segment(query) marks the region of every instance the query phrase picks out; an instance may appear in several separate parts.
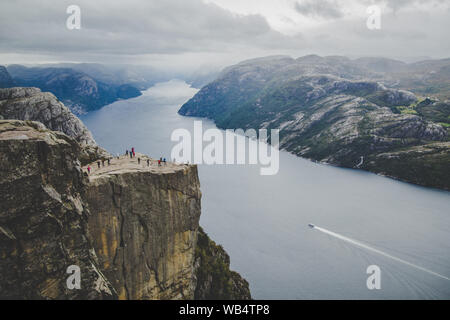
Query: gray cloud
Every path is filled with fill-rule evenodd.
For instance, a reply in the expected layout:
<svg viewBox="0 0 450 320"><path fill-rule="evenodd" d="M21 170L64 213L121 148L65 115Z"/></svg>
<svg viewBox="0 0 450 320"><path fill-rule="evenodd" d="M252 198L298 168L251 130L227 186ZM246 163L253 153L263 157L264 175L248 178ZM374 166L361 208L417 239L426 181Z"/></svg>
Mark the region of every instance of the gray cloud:
<svg viewBox="0 0 450 320"><path fill-rule="evenodd" d="M297 12L303 15L308 16L326 18L341 18L344 14L341 9L338 2L334 0L302 0L295 3L295 8Z"/></svg>
<svg viewBox="0 0 450 320"><path fill-rule="evenodd" d="M435 6L443 4L448 6L446 7L449 8L450 4L448 0L386 0L388 6L394 10L394 11L398 11L405 8L410 8L419 5Z"/></svg>
<svg viewBox="0 0 450 320"><path fill-rule="evenodd" d="M262 48L279 44L284 46L289 45L287 37L271 29L265 19L259 15L239 16L211 4L205 4L200 0L180 1L176 0L150 1L129 0L125 2L101 1L78 1L81 11L81 30L66 30L65 21L68 16L65 12L66 8L72 1L19 1L1 3L0 36L0 50L7 52L19 51L23 52L36 51L47 53L71 54L75 53L142 54L172 54L190 51L222 51L237 45L250 45Z"/></svg>
<svg viewBox="0 0 450 320"><path fill-rule="evenodd" d="M447 8L447 10L450 10L450 1L446 0L360 0L368 6L374 4L385 4L389 8L395 13L405 9L409 9L417 7L419 5L425 5L429 8L435 7L441 5L445 5Z"/></svg>
<svg viewBox="0 0 450 320"><path fill-rule="evenodd" d="M296 0L295 11L316 22L312 26L304 25L296 36L288 36L274 30L262 15L238 15L213 4L208 4L201 0L130 0L126 1L88 0L44 0L40 1L26 0L9 1L1 0L0 5L0 64L15 62L64 61L158 64L163 67L190 68L210 63L223 66L248 58L272 54L288 54L295 57L306 54L339 54L353 56L369 55L398 56L424 55L442 57L450 57L450 44L447 31L450 27L449 10L435 10L436 5L446 3L439 0L388 1L384 0ZM376 32L366 29L366 19L364 10L352 16L347 14L355 3L364 4L383 3L399 12L395 15L389 10L382 15L382 29ZM67 30L65 26L67 16L66 7L74 2L81 7L81 30ZM286 10L295 10L292 6Z"/></svg>

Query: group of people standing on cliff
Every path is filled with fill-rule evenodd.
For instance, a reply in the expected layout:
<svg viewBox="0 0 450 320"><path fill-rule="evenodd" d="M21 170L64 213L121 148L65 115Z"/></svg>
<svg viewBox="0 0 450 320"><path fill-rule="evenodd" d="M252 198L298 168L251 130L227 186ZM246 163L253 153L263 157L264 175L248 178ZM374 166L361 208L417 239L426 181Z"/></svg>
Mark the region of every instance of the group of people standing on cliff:
<svg viewBox="0 0 450 320"><path fill-rule="evenodd" d="M162 164L166 165L167 164L166 159L167 158L163 158L161 157L158 161L158 166L162 166L160 165Z"/></svg>
<svg viewBox="0 0 450 320"><path fill-rule="evenodd" d="M136 157L135 149L136 148L132 147L130 152L127 148L125 155L128 157L129 154L130 158L131 159ZM167 163L166 158L160 157L160 159L158 161L158 166L161 166L162 164L166 165ZM150 159L147 159L147 166L150 166ZM139 158L138 156L138 164L140 164L141 160L140 156Z"/></svg>
<svg viewBox="0 0 450 320"><path fill-rule="evenodd" d="M111 162L111 160L109 157L108 159L104 160L106 159L99 160L97 161L97 165L99 169L100 169L100 168L105 166L105 161L106 161L108 166L110 166ZM89 164L87 168L88 174L90 174L92 169L91 168Z"/></svg>
<svg viewBox="0 0 450 320"><path fill-rule="evenodd" d="M134 158L135 156L135 151L134 147L132 147L130 153L128 149L127 148L126 153L125 155L128 156L129 154L130 158Z"/></svg>
<svg viewBox="0 0 450 320"><path fill-rule="evenodd" d="M130 159L132 159L136 157L135 147L132 147L130 152L127 148L125 155L127 158L129 155ZM99 160L97 161L98 169L105 166L105 161L107 161L107 163L108 167L111 163L111 159L104 160L103 158L103 160ZM168 165L167 164L166 158L161 157L158 161L158 166L164 165ZM90 174L92 169L90 165L88 165L87 169L87 173ZM149 158L148 157L146 161L147 163L147 167L149 167L151 163ZM141 159L139 156L137 159L139 164L141 163ZM119 160L119 154L117 154L118 158Z"/></svg>

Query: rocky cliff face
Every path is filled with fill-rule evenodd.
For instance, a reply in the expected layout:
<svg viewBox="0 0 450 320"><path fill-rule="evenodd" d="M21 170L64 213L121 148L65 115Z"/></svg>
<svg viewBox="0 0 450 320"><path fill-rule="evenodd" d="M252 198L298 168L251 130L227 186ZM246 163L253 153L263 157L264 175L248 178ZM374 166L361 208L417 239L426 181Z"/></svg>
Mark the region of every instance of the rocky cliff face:
<svg viewBox="0 0 450 320"><path fill-rule="evenodd" d="M63 134L47 130L42 124L35 122L9 121L0 121L0 258L0 299L98 299L115 297L114 289L102 274L97 265L95 254L87 238L87 209L82 197L84 187L83 176L78 159L80 148L76 142ZM65 280L70 276L66 272L70 265L78 265L82 273L80 290L68 290Z"/></svg>
<svg viewBox="0 0 450 320"><path fill-rule="evenodd" d="M147 168L144 159L141 164L126 157L110 159L110 165L100 166L91 163L92 171L88 177L79 159L84 156L84 147L65 134L49 130L36 121L0 120L0 298L40 299L173 299L214 298L219 287L222 298L237 299L250 298L247 282L229 269L229 258L222 249L217 254L210 250L199 260L197 242L201 204L201 195L196 166L168 164L159 168L154 162ZM79 266L81 273L81 289L68 289L66 282L69 276L66 269L72 265ZM210 239L201 234L202 243L210 243Z"/></svg>
<svg viewBox="0 0 450 320"><path fill-rule="evenodd" d="M250 300L251 296L248 282L237 273L230 270L230 258L223 248L210 239L203 229L199 227L199 231L195 255L196 279L195 295L194 296L196 300Z"/></svg>
<svg viewBox="0 0 450 320"><path fill-rule="evenodd" d="M78 118L71 113L69 109L52 94L48 92L41 92L39 88L18 87L13 88L0 89L0 114L5 119L29 120L41 122L50 130L62 132L73 138L79 143L87 145L96 145L91 133Z"/></svg>
<svg viewBox="0 0 450 320"><path fill-rule="evenodd" d="M90 234L104 274L113 284L121 299L193 299L195 286L194 279L194 256L197 238L197 232L201 209L201 197L196 166L175 166L165 173L143 170L139 168L120 171L114 170L103 174L93 175L87 189L86 196L91 213L88 225Z"/></svg>
<svg viewBox="0 0 450 320"><path fill-rule="evenodd" d="M75 139L82 147L82 153L79 158L82 164L96 160L109 158L110 156L105 150L98 146L93 138L91 133L78 117L77 117L62 103L52 94L47 92L42 92L37 88L13 87L15 88L0 89L0 119L12 119L37 121L45 125L48 129L61 132Z"/></svg>

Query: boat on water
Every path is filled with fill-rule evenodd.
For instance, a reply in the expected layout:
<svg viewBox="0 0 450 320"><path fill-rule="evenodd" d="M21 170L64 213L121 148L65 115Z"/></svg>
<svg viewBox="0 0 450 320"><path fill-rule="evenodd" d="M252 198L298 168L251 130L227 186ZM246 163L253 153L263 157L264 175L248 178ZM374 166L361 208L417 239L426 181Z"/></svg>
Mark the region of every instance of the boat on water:
<svg viewBox="0 0 450 320"><path fill-rule="evenodd" d="M315 228L315 225L311 223L309 223L308 226L312 228Z"/></svg>

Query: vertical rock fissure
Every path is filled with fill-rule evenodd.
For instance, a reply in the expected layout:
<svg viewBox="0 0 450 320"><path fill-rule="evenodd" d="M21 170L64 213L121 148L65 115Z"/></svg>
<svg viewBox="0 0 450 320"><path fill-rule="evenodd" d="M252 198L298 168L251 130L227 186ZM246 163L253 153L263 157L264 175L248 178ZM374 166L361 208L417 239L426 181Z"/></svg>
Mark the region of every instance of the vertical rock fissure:
<svg viewBox="0 0 450 320"><path fill-rule="evenodd" d="M127 281L126 264L125 258L126 256L125 252L126 248L125 244L124 235L125 216L124 216L122 207L121 202L120 200L119 203L119 210L121 219L120 224L120 248L122 248L121 252L122 256L122 271L123 283L125 291L125 298L128 299L130 298L130 293L128 289ZM121 198L121 193L120 196Z"/></svg>

